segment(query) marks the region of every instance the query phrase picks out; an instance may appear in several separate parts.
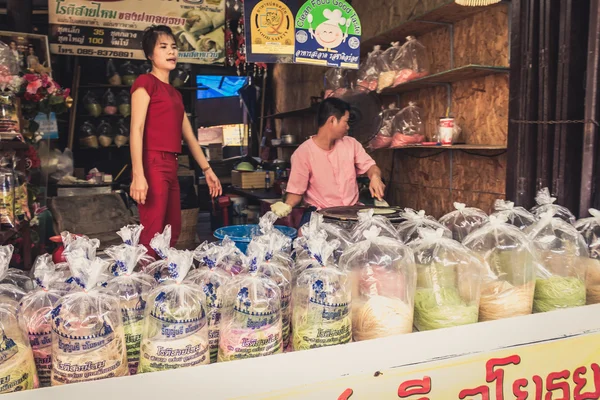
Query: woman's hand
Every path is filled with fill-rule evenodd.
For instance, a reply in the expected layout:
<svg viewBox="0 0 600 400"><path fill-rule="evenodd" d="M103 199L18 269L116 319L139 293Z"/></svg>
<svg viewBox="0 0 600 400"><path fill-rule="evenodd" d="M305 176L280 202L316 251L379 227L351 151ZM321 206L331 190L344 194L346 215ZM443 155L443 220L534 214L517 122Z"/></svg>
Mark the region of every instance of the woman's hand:
<svg viewBox="0 0 600 400"><path fill-rule="evenodd" d="M130 189L130 195L136 203L144 205L146 200L148 189L148 185L145 176L142 175L137 177L134 175Z"/></svg>
<svg viewBox="0 0 600 400"><path fill-rule="evenodd" d="M204 173L211 197L214 198L218 197L222 195L222 187L220 182L218 178L212 169L208 169Z"/></svg>
<svg viewBox="0 0 600 400"><path fill-rule="evenodd" d="M369 185L370 192L373 198L377 198L378 200L382 200L385 194L385 186L379 176L374 176L370 181L370 187Z"/></svg>

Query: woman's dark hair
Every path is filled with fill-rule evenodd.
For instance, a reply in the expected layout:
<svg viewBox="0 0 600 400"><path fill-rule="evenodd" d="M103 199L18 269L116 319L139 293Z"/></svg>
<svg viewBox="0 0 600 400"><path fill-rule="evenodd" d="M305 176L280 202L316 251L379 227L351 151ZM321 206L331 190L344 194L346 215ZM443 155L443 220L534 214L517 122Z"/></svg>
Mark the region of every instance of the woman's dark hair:
<svg viewBox="0 0 600 400"><path fill-rule="evenodd" d="M325 125L330 116L334 116L338 121L344 116L346 112L351 112L351 106L346 102L340 99L331 97L322 101L319 105L317 115L317 122L319 128Z"/></svg>
<svg viewBox="0 0 600 400"><path fill-rule="evenodd" d="M145 29L142 36L142 47L144 52L147 59L151 56L156 45L157 40L159 36L163 35L167 35L173 38L176 44L177 43L176 39L170 27L163 25L158 25L156 26L151 26Z"/></svg>

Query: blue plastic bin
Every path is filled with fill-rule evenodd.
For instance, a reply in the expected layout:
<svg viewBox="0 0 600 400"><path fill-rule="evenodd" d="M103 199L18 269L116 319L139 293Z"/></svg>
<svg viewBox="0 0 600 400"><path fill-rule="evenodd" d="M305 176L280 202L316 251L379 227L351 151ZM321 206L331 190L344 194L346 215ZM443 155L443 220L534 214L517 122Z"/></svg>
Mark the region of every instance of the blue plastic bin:
<svg viewBox="0 0 600 400"><path fill-rule="evenodd" d="M226 235L235 242L237 248L245 254L253 234L259 232L259 226L255 224L248 225L236 225L219 228L214 232L214 237L222 241ZM275 227L280 231L293 240L297 235L297 230L294 228L276 225Z"/></svg>

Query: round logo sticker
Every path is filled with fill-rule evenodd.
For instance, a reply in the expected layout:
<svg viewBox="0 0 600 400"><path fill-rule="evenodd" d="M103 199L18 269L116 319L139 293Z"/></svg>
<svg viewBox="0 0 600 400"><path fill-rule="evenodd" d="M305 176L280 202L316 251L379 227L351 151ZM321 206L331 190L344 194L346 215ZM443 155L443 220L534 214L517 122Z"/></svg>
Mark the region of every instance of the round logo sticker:
<svg viewBox="0 0 600 400"><path fill-rule="evenodd" d="M307 41L308 37L307 33L304 31L297 31L296 34L296 40L300 43L304 43Z"/></svg>
<svg viewBox="0 0 600 400"><path fill-rule="evenodd" d="M351 49L355 49L359 48L360 44L360 40L356 37L353 37L349 39L348 44Z"/></svg>

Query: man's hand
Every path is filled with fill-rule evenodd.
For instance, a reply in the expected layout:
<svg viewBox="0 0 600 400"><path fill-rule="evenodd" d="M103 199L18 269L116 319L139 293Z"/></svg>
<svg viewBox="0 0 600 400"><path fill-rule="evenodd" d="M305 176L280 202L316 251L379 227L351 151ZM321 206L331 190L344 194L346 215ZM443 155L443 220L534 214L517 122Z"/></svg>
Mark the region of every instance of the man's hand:
<svg viewBox="0 0 600 400"><path fill-rule="evenodd" d="M289 205L285 203L281 202L278 202L271 205L271 211L277 215L278 217L283 218L287 216L291 213L292 209L293 208Z"/></svg>
<svg viewBox="0 0 600 400"><path fill-rule="evenodd" d="M372 197L382 201L385 193L385 186L379 176L374 176L370 181L370 187L369 185L370 192Z"/></svg>

